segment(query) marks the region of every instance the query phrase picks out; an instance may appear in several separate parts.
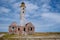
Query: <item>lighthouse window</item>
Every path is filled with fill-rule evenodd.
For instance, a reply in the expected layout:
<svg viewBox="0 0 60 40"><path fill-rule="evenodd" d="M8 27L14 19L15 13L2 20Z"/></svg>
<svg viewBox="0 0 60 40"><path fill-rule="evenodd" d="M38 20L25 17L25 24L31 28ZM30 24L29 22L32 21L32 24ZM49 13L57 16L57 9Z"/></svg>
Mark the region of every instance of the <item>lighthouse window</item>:
<svg viewBox="0 0 60 40"><path fill-rule="evenodd" d="M14 27L11 28L14 30Z"/></svg>
<svg viewBox="0 0 60 40"><path fill-rule="evenodd" d="M24 14L24 11L23 12Z"/></svg>

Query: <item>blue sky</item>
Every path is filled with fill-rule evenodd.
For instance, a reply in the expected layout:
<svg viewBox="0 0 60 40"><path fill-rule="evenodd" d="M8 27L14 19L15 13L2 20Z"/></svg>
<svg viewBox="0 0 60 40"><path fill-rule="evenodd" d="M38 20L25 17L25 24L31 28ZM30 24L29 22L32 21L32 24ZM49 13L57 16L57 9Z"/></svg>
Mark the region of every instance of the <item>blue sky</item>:
<svg viewBox="0 0 60 40"><path fill-rule="evenodd" d="M25 14L26 22L32 22L35 27L35 31L38 32L60 32L60 0L0 0L0 32L8 32L8 27L12 22L16 22L18 26L19 24L20 26L20 5L22 1L25 2L26 6L26 10Z"/></svg>

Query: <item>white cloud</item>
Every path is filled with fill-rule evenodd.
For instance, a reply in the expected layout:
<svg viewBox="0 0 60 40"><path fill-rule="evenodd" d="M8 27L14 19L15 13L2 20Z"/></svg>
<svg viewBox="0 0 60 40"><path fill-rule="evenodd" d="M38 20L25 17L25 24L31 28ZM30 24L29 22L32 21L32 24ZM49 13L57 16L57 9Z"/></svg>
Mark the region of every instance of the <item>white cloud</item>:
<svg viewBox="0 0 60 40"><path fill-rule="evenodd" d="M11 3L12 3L16 1L17 0L6 0Z"/></svg>
<svg viewBox="0 0 60 40"><path fill-rule="evenodd" d="M12 6L14 9L20 9L20 2L16 2L18 3L13 3Z"/></svg>
<svg viewBox="0 0 60 40"><path fill-rule="evenodd" d="M41 9L42 12L50 12L51 6L49 4L50 1L44 1L44 4L42 4Z"/></svg>
<svg viewBox="0 0 60 40"><path fill-rule="evenodd" d="M29 13L34 11L38 9L39 7L37 5L27 2L26 3L26 11L29 12Z"/></svg>
<svg viewBox="0 0 60 40"><path fill-rule="evenodd" d="M47 4L43 4L41 8L41 11L44 12L49 12L51 7Z"/></svg>
<svg viewBox="0 0 60 40"><path fill-rule="evenodd" d="M8 18L0 17L0 21L3 21L8 23L9 22L13 22L18 20L20 19L14 19L10 18L6 17Z"/></svg>
<svg viewBox="0 0 60 40"><path fill-rule="evenodd" d="M48 4L51 0L41 0L41 2Z"/></svg>
<svg viewBox="0 0 60 40"><path fill-rule="evenodd" d="M51 20L56 22L59 23L60 23L60 14L58 13L44 13L40 16L42 16L42 18L51 19Z"/></svg>
<svg viewBox="0 0 60 40"><path fill-rule="evenodd" d="M3 7L0 7L0 13L9 13L11 10L7 8Z"/></svg>
<svg viewBox="0 0 60 40"><path fill-rule="evenodd" d="M2 2L7 3L13 3L17 0L2 0Z"/></svg>

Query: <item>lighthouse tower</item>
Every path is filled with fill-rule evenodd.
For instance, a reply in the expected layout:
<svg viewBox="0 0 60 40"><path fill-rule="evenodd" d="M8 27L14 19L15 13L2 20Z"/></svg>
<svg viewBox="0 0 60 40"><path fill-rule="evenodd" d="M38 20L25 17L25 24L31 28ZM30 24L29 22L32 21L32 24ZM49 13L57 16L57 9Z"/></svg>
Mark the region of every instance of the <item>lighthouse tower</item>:
<svg viewBox="0 0 60 40"><path fill-rule="evenodd" d="M24 2L22 2L20 8L21 8L20 19L20 26L25 26L25 9L26 7Z"/></svg>

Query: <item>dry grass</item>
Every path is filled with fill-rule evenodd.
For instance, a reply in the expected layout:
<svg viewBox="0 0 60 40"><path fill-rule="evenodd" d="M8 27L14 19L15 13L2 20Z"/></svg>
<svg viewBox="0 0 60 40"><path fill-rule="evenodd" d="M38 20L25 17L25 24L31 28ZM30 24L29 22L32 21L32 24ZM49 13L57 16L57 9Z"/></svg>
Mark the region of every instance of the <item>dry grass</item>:
<svg viewBox="0 0 60 40"><path fill-rule="evenodd" d="M8 33L3 33L5 32L1 33L0 34L6 34L6 35L0 38L0 40L28 40L26 39L31 40L33 39L31 38L32 39L26 38L13 38L16 37L21 37L19 36L24 37L24 34L23 36L19 35L15 35L13 34L9 35ZM56 33L58 32L52 33L53 32L47 33L36 33L38 32L34 33L33 35L28 35L25 37L32 37L30 36L35 37L36 35L36 37L40 36L44 36L48 37L50 34L50 36L53 35L60 35L60 32ZM42 38L36 38L38 39L34 38L34 40L38 40ZM47 40L49 40L48 38ZM44 40L45 40L45 39L44 38ZM51 38L51 40L52 40L52 39ZM54 40L55 40L55 39L54 38ZM59 40L60 40L60 39L59 38Z"/></svg>
<svg viewBox="0 0 60 40"><path fill-rule="evenodd" d="M60 32L50 32L50 33L48 32L48 33L38 33L37 32L31 35L27 35L27 38L28 36L32 36L35 37L35 36L37 37L37 36L49 36L50 35L51 36L51 35L60 35ZM11 37L18 37L22 35L14 35L14 34L9 35L8 33L5 33L7 35L3 36L2 38L11 38ZM22 36L23 37L24 35ZM0 38L1 39L1 38Z"/></svg>

